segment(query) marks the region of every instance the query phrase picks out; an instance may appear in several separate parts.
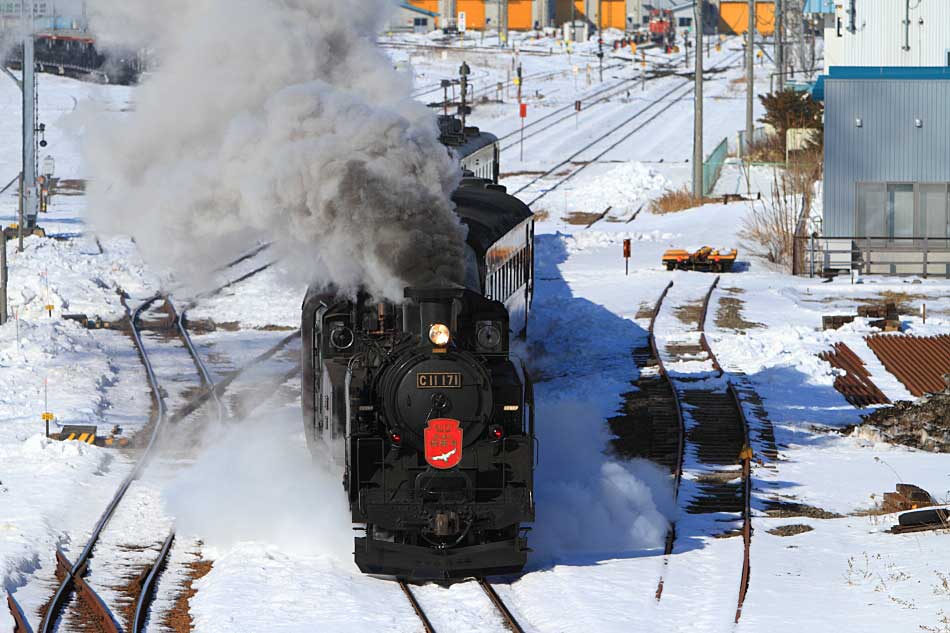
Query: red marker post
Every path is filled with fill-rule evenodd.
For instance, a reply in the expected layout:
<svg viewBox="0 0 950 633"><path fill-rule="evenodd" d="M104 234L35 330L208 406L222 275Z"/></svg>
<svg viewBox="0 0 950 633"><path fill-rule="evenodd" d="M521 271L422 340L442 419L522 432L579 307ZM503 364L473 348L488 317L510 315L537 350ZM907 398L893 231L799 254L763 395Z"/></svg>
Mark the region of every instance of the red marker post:
<svg viewBox="0 0 950 633"><path fill-rule="evenodd" d="M623 255L625 259L625 273L628 277L629 273L629 259L631 256L631 238L626 238L623 242Z"/></svg>
<svg viewBox="0 0 950 633"><path fill-rule="evenodd" d="M524 129L524 123L527 116L527 103L519 103L520 110L519 112L521 120L521 124L520 153L520 159L523 163L523 151Z"/></svg>

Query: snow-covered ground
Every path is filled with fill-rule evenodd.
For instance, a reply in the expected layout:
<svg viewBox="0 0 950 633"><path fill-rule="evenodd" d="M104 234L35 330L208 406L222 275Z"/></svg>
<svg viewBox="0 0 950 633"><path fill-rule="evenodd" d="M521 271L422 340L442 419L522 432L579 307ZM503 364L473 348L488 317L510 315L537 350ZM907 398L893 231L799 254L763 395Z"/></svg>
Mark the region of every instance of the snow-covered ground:
<svg viewBox="0 0 950 633"><path fill-rule="evenodd" d="M826 282L783 274L748 254L738 235L751 203L712 204L669 215L651 215L646 205L668 188L681 187L691 178L692 101L686 80L675 75L641 85L629 51L608 49L603 81L624 86L614 97L525 140L523 162L517 144L502 152L503 183L527 201L538 197L537 288L529 339L521 350L539 378L540 461L537 482L538 520L530 539L535 550L526 573L497 587L528 631L834 631L943 631L941 609L950 611L946 572L950 562L944 534L892 535L885 532L896 517L864 514L899 481L917 483L942 500L950 496L950 459L834 432L859 421L861 413L833 389L834 370L816 354L843 340L866 362L873 379L892 400L910 396L862 342L871 327L862 319L837 331L821 332L821 315L847 312L886 293L903 293L913 308L928 304L929 321L904 317L909 332L932 334L950 330L950 281L864 277ZM36 621L35 610L48 597L55 546L74 554L132 462L126 453L42 438L42 411L53 411L59 423L119 424L129 435L148 421L150 391L130 338L120 332L86 330L61 315L77 312L110 320L125 314L117 292L126 292L131 306L175 281L145 265L132 241L118 236L97 240L84 229L85 198L60 196L41 220L52 238L29 237L23 254L10 251L11 305L18 317L0 328L0 580ZM158 540L175 520L182 542L156 607L162 612L179 585L187 549L214 563L209 574L197 582L191 609L196 631L417 631L417 619L396 584L360 575L351 561L351 533L338 474L311 466L298 420L298 395L283 389L237 428L200 438L186 463L164 464L139 485L108 542L121 546L123 536ZM707 245L740 247L738 272L723 275L707 322L710 343L727 371L746 373L775 429L780 459L755 469L751 583L741 622L733 624L742 548L739 539L715 538L701 519L677 515L667 474L647 462L624 462L604 453L610 436L605 420L615 414L639 373L629 352L648 336L638 312L653 304L671 279L680 298L701 296L713 278L700 273L667 272L658 264L663 250ZM570 52L554 40L519 41L520 54L496 48L498 38L470 39L462 51L410 47L426 36L395 36L389 54L430 102L442 93L423 91L468 62L479 99L470 121L502 137L520 128L513 88L496 89L522 63L529 122L600 89L594 43L576 44ZM302 289L286 282L278 259L264 251L214 283L273 262L267 271L209 298L176 296L193 321L213 320L219 328L193 337L216 377L222 376L271 346L297 324ZM84 178L76 109L91 102L116 114L134 105L135 91L41 76L39 106L60 178ZM728 70L710 76L706 89L705 151L744 127L744 94L735 41L726 41L708 64ZM417 589L438 631L503 631L501 620L474 585ZM585 162L620 141L563 186L547 194L562 172L529 185L532 180L659 98L672 107L623 140L616 134L574 160ZM773 168L754 167L748 182L737 164L726 165L715 193L771 193ZM16 174L19 155L17 116L0 120L0 186ZM654 600L667 522L674 519L689 538L680 541L668 568L662 602ZM778 498L842 515L834 519L769 517L765 503ZM0 103L9 112L18 112L16 87L0 80ZM17 201L8 193L0 197L0 222L13 223ZM767 531L788 524L807 524L813 531L786 538ZM588 229L575 221L577 212L598 214L611 211ZM629 275L624 274L623 239L634 241ZM649 51L650 67L684 61ZM168 372L191 371L170 348ZM133 536L136 520L153 521L147 536ZM756 90L767 92L769 67L762 66ZM747 324L718 317L731 305ZM620 130L628 133L655 109ZM13 625L0 608L0 629Z"/></svg>

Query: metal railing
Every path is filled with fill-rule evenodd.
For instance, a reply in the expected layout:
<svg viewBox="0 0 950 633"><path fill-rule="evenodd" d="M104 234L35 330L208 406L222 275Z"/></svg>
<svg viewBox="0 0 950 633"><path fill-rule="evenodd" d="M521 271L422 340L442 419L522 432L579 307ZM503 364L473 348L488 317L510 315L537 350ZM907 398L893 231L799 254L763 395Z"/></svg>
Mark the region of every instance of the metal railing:
<svg viewBox="0 0 950 633"><path fill-rule="evenodd" d="M727 157L729 145L728 138L724 138L703 163L703 195L704 197L710 194L718 181L723 165Z"/></svg>
<svg viewBox="0 0 950 633"><path fill-rule="evenodd" d="M764 127L758 127L753 130L752 140L753 144L763 142L768 139L768 130ZM746 149L745 130L738 130L738 141L737 153L740 158L745 157Z"/></svg>
<svg viewBox="0 0 950 633"><path fill-rule="evenodd" d="M793 273L810 276L836 274L845 271L854 271L862 274L936 276L950 278L950 237L903 237L825 236L796 234L795 239L796 266Z"/></svg>

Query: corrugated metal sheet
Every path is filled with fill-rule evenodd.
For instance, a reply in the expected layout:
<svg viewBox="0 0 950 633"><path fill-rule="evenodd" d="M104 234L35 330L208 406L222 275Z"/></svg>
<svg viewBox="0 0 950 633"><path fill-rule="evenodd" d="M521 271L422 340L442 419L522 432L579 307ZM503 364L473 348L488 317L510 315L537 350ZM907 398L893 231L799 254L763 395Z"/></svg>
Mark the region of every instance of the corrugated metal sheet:
<svg viewBox="0 0 950 633"><path fill-rule="evenodd" d="M864 362L845 344L840 342L835 344L833 350L819 354L819 358L828 362L834 367L846 371L845 375L835 377L834 386L855 407L864 407L877 404L887 404L891 402L886 396L873 382Z"/></svg>
<svg viewBox="0 0 950 633"><path fill-rule="evenodd" d="M886 368L892 374L915 396L943 391L947 386L942 377L950 372L950 336L923 337L888 335L875 335L866 338L868 345Z"/></svg>
<svg viewBox="0 0 950 633"><path fill-rule="evenodd" d="M950 101L950 80L848 80L827 78L824 84L826 109L825 114L825 176L823 233L828 237L851 236L856 235L855 216L855 185L860 182L948 182L950 174L950 120L947 116L947 105ZM923 119L923 128L914 127L917 117ZM862 119L862 127L856 127L856 118Z"/></svg>
<svg viewBox="0 0 950 633"><path fill-rule="evenodd" d="M720 4L720 31L742 34L748 30L748 2L741 0L723 0ZM759 34L770 35L774 32L774 5L773 1L763 2L757 0L755 11L756 29Z"/></svg>
<svg viewBox="0 0 950 633"><path fill-rule="evenodd" d="M850 19L848 11L850 3L846 1L836 2L835 17L829 16L825 33L825 69L835 66L947 66L950 28L950 0L911 0L909 41L905 41L904 23L906 3L899 0L854 0L856 11L854 33L848 30ZM835 18L841 21L840 38L835 22ZM909 51L903 48L909 44Z"/></svg>

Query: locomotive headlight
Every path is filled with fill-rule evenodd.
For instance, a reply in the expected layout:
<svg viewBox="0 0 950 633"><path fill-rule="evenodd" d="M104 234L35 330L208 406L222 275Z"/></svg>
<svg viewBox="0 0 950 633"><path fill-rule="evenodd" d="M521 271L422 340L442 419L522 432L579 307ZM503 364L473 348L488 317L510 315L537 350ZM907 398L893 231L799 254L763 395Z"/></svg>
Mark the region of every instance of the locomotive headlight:
<svg viewBox="0 0 950 633"><path fill-rule="evenodd" d="M436 323L431 325L429 332L429 336L430 340L434 345L442 347L446 346L449 342L451 338L450 329L444 324Z"/></svg>

